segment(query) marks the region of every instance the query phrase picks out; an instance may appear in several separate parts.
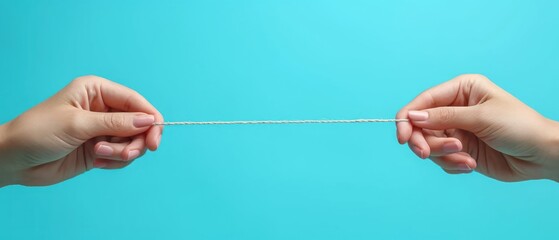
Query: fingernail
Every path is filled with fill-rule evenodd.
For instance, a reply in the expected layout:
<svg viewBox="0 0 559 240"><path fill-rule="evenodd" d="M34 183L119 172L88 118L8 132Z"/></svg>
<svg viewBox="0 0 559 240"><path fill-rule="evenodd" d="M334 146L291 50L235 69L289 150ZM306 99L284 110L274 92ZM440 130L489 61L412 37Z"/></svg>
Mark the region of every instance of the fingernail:
<svg viewBox="0 0 559 240"><path fill-rule="evenodd" d="M153 124L155 120L153 115L139 115L135 117L133 121L134 126L138 128L145 127L153 125Z"/></svg>
<svg viewBox="0 0 559 240"><path fill-rule="evenodd" d="M467 165L468 164L462 163L457 166L458 170L463 171L469 171L473 170Z"/></svg>
<svg viewBox="0 0 559 240"><path fill-rule="evenodd" d="M429 112L421 111L409 111L408 114L408 116L411 120L416 121L423 121L427 120L429 116L428 113Z"/></svg>
<svg viewBox="0 0 559 240"><path fill-rule="evenodd" d="M136 158L140 155L140 151L138 150L132 150L130 151L129 151L128 155L127 160L131 160Z"/></svg>
<svg viewBox="0 0 559 240"><path fill-rule="evenodd" d="M103 168L107 166L107 163L103 161L97 159L93 161L93 167L98 168Z"/></svg>
<svg viewBox="0 0 559 240"><path fill-rule="evenodd" d="M113 152L113 150L110 146L104 145L100 145L96 151L96 154L100 156L112 156Z"/></svg>
<svg viewBox="0 0 559 240"><path fill-rule="evenodd" d="M445 143L442 147L442 151L445 153L455 153L461 150L459 145L458 144L454 142L449 142L451 143Z"/></svg>

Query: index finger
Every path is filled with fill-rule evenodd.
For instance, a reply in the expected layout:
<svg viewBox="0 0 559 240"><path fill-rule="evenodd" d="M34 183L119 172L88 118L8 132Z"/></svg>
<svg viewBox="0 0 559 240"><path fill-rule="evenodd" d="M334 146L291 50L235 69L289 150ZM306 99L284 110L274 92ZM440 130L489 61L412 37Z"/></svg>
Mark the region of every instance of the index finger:
<svg viewBox="0 0 559 240"><path fill-rule="evenodd" d="M126 112L142 112L153 115L155 119L155 122L164 122L163 117L159 111L139 93L129 88L117 83L101 78L102 80L99 87L101 97L106 105L114 109ZM161 136L164 127L160 125L158 126L152 126L148 131L146 137L146 143L148 148L153 151L157 149L159 145Z"/></svg>
<svg viewBox="0 0 559 240"><path fill-rule="evenodd" d="M458 77L434 87L423 92L405 106L397 113L396 118L401 119L408 118L408 112L411 110L418 110L451 105L457 98L460 91L462 78ZM397 138L399 143L402 144L408 142L412 134L412 130L413 128L411 122L397 122Z"/></svg>

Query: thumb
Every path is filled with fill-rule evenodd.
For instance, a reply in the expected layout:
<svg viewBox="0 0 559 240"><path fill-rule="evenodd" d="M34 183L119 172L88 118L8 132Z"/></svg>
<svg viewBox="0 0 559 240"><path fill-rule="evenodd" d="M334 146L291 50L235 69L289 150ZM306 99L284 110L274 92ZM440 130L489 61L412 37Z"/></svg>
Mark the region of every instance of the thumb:
<svg viewBox="0 0 559 240"><path fill-rule="evenodd" d="M434 130L457 129L462 129L467 131L474 132L476 128L479 128L480 121L478 115L477 106L470 106L466 107L442 107L427 109L419 111L408 111L408 117L414 126L421 128Z"/></svg>
<svg viewBox="0 0 559 240"><path fill-rule="evenodd" d="M155 120L154 116L143 113L124 113L88 112L88 115L86 119L87 129L86 134L90 138L101 136L108 136L127 137L136 135L146 131L152 126Z"/></svg>

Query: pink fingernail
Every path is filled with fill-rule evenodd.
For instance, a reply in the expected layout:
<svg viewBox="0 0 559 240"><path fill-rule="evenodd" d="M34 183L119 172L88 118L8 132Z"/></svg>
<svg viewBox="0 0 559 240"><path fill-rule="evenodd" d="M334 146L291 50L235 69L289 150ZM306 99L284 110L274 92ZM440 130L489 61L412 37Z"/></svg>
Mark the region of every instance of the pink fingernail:
<svg viewBox="0 0 559 240"><path fill-rule="evenodd" d="M136 158L140 155L140 151L138 150L132 150L130 151L129 151L128 155L127 160L131 160Z"/></svg>
<svg viewBox="0 0 559 240"><path fill-rule="evenodd" d="M153 124L155 120L153 115L139 115L135 117L133 121L134 126L138 128L145 127L153 125Z"/></svg>
<svg viewBox="0 0 559 240"><path fill-rule="evenodd" d="M457 166L458 170L465 171L469 171L473 170L467 165L468 164L462 163Z"/></svg>
<svg viewBox="0 0 559 240"><path fill-rule="evenodd" d="M98 168L103 168L107 166L107 163L101 160L97 159L93 161L93 167Z"/></svg>
<svg viewBox="0 0 559 240"><path fill-rule="evenodd" d="M100 156L112 156L112 155L114 151L110 146L104 145L100 145L96 151L96 154Z"/></svg>
<svg viewBox="0 0 559 240"><path fill-rule="evenodd" d="M455 153L461 150L459 145L458 144L454 142L449 142L451 143L445 143L442 147L442 151L445 153Z"/></svg>
<svg viewBox="0 0 559 240"><path fill-rule="evenodd" d="M428 113L429 112L421 111L409 111L408 114L408 116L411 120L416 121L423 121L427 120L429 116Z"/></svg>

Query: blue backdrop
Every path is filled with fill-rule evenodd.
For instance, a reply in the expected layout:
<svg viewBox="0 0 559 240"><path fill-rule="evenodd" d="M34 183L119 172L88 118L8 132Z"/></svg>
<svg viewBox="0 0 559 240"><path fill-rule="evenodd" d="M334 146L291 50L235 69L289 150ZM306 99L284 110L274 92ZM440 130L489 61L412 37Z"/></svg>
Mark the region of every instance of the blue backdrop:
<svg viewBox="0 0 559 240"><path fill-rule="evenodd" d="M55 93L75 77L90 74L100 75L137 90L156 106L169 121L274 119L389 118L421 91L463 73L481 73L548 117L559 119L556 105L559 75L559 1L445 1L292 0L282 1L124 1L0 0L0 122L6 122ZM349 124L342 125L207 126L167 127L159 150L144 157L125 169L112 171L95 170L60 184L48 187L12 186L0 189L0 239L536 239L555 238L557 231L559 184L549 181L502 183L476 173L469 175L448 175L431 162L417 159L407 147L397 144L394 124Z"/></svg>

